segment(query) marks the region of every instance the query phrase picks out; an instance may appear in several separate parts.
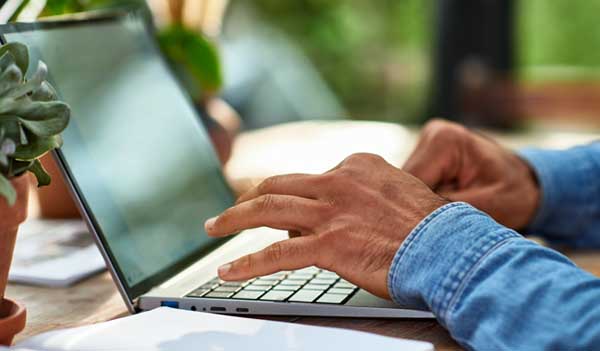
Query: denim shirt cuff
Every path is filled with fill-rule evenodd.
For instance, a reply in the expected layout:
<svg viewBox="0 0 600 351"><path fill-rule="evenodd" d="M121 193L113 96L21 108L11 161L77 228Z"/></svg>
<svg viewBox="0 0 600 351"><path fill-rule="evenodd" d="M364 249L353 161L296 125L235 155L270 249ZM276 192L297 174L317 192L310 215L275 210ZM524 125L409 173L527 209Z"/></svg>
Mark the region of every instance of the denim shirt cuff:
<svg viewBox="0 0 600 351"><path fill-rule="evenodd" d="M598 173L598 167L590 156L590 147L581 147L563 151L532 149L534 148L520 150L519 154L532 168L538 180L541 192L540 205L534 218L526 230L529 234L543 234L553 236L558 239L565 233L574 233L577 229L577 224L593 217L593 213L598 212L597 197L600 193L600 185L595 178ZM591 146L597 148L598 144Z"/></svg>
<svg viewBox="0 0 600 351"><path fill-rule="evenodd" d="M431 311L444 323L445 318L456 297L478 264L492 251L510 238L521 237L515 232L504 228L487 215L465 203L455 202L444 206L435 211L426 218L411 232L394 257L388 276L388 289L393 300L401 306Z"/></svg>

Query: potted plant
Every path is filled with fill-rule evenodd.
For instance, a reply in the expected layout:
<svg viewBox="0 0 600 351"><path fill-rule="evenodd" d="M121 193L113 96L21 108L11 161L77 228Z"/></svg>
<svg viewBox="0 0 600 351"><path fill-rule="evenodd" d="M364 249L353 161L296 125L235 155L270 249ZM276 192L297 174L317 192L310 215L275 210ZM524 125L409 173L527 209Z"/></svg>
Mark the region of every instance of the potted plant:
<svg viewBox="0 0 600 351"><path fill-rule="evenodd" d="M5 298L8 275L19 225L27 218L29 184L26 173L31 172L37 180L38 186L50 185L51 179L38 159L51 150L60 147L62 143L60 134L67 126L70 116L70 109L65 103L58 101L56 92L46 80L47 68L43 62L39 62L36 71L28 79L26 75L29 67L29 56L27 47L19 43L10 43L0 47L0 344L10 344L14 335L23 329L25 324L25 310L23 306Z"/></svg>

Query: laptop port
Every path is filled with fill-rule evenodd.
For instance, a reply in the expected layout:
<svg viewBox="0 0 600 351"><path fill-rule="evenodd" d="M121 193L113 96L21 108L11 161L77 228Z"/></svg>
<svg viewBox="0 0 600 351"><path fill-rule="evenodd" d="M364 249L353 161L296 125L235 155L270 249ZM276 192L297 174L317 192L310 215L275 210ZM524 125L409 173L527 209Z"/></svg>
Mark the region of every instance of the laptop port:
<svg viewBox="0 0 600 351"><path fill-rule="evenodd" d="M236 312L243 313L249 313L249 309L247 308L236 308Z"/></svg>
<svg viewBox="0 0 600 351"><path fill-rule="evenodd" d="M178 309L179 307L179 302L175 301L161 301L161 306L166 307L174 308Z"/></svg>
<svg viewBox="0 0 600 351"><path fill-rule="evenodd" d="M224 307L210 307L210 311L217 312L226 312L226 308Z"/></svg>

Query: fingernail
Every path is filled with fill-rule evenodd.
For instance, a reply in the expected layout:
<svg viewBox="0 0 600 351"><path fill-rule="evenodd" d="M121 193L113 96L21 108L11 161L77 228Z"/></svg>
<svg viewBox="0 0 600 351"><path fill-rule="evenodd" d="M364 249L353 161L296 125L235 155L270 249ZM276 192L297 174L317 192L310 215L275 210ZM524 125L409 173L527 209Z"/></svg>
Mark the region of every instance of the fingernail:
<svg viewBox="0 0 600 351"><path fill-rule="evenodd" d="M213 228L218 217L214 217L207 220L206 221L204 225L207 232L211 230Z"/></svg>
<svg viewBox="0 0 600 351"><path fill-rule="evenodd" d="M218 273L220 277L225 277L231 269L232 265L230 264L226 264L221 266L218 268Z"/></svg>

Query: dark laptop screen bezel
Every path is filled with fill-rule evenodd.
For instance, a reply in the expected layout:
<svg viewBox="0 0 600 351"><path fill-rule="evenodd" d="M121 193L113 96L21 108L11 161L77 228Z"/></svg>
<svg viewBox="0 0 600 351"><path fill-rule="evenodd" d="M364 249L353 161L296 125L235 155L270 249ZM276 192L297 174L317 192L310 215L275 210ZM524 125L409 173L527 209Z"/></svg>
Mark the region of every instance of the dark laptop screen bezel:
<svg viewBox="0 0 600 351"><path fill-rule="evenodd" d="M114 278L118 282L118 286L131 311L133 311L136 299L143 294L189 267L208 253L225 244L231 238L216 239L209 245L201 248L171 265L136 284L129 285L112 252L99 225L73 175L62 151L58 149L53 152L53 156L60 167L63 174L68 181L71 193L76 198L80 210L94 235ZM68 18L51 21L43 21L32 23L13 23L0 25L0 41L3 44L8 42L3 34L11 33L53 29L102 23L123 21L129 17L147 23L144 27L148 35L154 35L144 13L138 10L129 10L127 11L105 11L84 15L72 16ZM186 98L189 104L193 104L189 96L178 81L173 77L181 92ZM164 61L165 66L173 73L163 56L159 55ZM228 184L223 174L221 173L223 183ZM202 125L202 120L198 114L198 123ZM158 54L158 46L154 46ZM229 188L233 197L234 192Z"/></svg>

